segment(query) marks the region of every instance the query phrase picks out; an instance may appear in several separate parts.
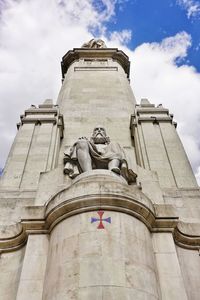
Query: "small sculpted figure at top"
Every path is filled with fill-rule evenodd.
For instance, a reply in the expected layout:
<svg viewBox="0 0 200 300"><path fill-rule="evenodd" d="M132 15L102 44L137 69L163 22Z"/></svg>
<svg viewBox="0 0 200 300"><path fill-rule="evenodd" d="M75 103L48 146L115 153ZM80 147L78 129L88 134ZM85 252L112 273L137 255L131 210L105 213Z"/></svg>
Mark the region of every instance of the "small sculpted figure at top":
<svg viewBox="0 0 200 300"><path fill-rule="evenodd" d="M119 175L121 175L130 183L135 182L137 176L132 170L128 169L128 165L123 150L118 143L110 142L110 138L107 136L106 131L104 127L98 124L94 129L90 140L85 137L80 137L71 148L69 153L64 153L64 162L65 164L64 169L64 173L69 175L72 178L74 178L81 173L89 171L95 169L107 169Z"/></svg>
<svg viewBox="0 0 200 300"><path fill-rule="evenodd" d="M95 49L100 48L106 48L106 45L104 41L100 39L91 39L90 41L83 44L82 47L83 48L91 48Z"/></svg>

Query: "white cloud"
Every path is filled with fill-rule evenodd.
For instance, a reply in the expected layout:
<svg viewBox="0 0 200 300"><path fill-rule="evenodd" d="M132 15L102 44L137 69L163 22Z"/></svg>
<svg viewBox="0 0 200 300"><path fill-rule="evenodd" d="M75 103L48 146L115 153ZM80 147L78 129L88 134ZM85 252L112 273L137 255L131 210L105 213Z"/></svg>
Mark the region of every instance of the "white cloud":
<svg viewBox="0 0 200 300"><path fill-rule="evenodd" d="M119 31L113 31L110 35L110 40L116 43L121 44L126 44L131 40L132 36L132 34L131 30L123 29L125 30Z"/></svg>
<svg viewBox="0 0 200 300"><path fill-rule="evenodd" d="M177 0L177 2L182 8L186 10L187 14L188 19L189 18L194 17L199 17L200 15L200 3L198 1L192 0Z"/></svg>

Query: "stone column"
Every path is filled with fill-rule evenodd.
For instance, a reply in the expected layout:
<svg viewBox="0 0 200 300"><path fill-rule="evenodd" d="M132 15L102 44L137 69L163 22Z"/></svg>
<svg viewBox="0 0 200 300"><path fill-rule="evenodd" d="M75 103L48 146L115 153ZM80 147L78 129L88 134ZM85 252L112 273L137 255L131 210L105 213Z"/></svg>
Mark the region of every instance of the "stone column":
<svg viewBox="0 0 200 300"><path fill-rule="evenodd" d="M196 250L186 249L185 249L178 246L176 248L179 260L184 282L188 296L189 299L195 300L199 300L200 294L200 272L199 274L200 268L200 252Z"/></svg>
<svg viewBox="0 0 200 300"><path fill-rule="evenodd" d="M47 257L48 253L48 237L45 235L29 235L23 264L17 295L16 300L25 300L29 299L34 300L42 300L43 287L45 274Z"/></svg>
<svg viewBox="0 0 200 300"><path fill-rule="evenodd" d="M0 254L0 299L5 300L12 300L16 299L16 296L22 267L24 255L24 248L22 248L22 249L8 253L6 253Z"/></svg>
<svg viewBox="0 0 200 300"><path fill-rule="evenodd" d="M161 291L161 300L175 300L179 299L184 300L189 300L186 293L179 263L175 246L173 238L171 233L154 233L153 236L153 241L154 249L156 260L158 272Z"/></svg>

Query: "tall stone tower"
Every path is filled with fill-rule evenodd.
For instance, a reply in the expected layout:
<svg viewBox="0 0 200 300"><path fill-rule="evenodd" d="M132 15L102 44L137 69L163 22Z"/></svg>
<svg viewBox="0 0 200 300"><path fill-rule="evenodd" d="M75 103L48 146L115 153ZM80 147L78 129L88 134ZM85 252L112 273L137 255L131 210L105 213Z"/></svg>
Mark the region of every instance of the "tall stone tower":
<svg viewBox="0 0 200 300"><path fill-rule="evenodd" d="M87 300L133 300L199 300L200 290L200 192L185 152L176 131L176 125L170 112L161 105L157 107L146 99L137 104L129 84L129 60L125 53L115 48L107 48L102 40L92 40L79 48L73 49L64 56L61 62L63 81L56 106L49 99L39 106L27 109L21 117L17 134L9 155L0 184L0 299L5 300Z"/></svg>

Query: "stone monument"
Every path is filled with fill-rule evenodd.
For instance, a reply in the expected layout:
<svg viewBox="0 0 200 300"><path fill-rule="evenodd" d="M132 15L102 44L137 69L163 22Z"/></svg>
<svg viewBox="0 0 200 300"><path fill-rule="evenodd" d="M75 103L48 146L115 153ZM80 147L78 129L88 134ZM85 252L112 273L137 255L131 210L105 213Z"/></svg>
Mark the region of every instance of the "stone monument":
<svg viewBox="0 0 200 300"><path fill-rule="evenodd" d="M92 39L81 47L69 51L63 56L61 64L62 74L62 84L56 106L50 98L37 107L33 106L27 109L21 117L16 137L8 157L0 183L0 300L70 300L146 299L151 300L198 300L200 293L200 191L176 129L176 124L168 109L150 103L148 99L143 99L137 104L129 83L130 62L126 54L121 50L114 48L107 48L103 41Z"/></svg>

